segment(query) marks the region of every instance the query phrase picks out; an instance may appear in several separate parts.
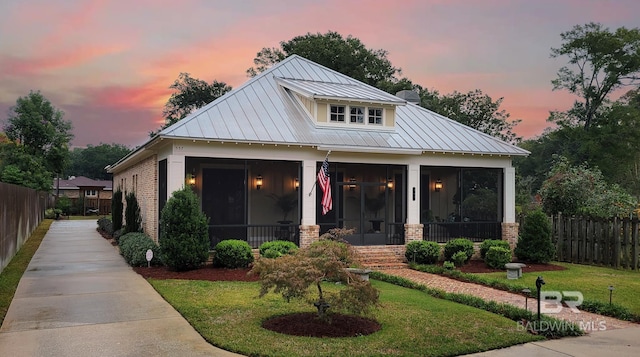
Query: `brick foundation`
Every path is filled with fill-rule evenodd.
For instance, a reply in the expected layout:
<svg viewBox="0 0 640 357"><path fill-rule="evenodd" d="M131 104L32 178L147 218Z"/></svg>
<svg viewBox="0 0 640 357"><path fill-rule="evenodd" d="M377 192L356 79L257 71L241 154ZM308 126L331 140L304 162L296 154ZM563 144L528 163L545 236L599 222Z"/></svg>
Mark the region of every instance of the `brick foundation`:
<svg viewBox="0 0 640 357"><path fill-rule="evenodd" d="M300 229L300 248L305 248L311 245L315 241L319 240L319 232L320 228L319 225L310 225L306 226L301 224Z"/></svg>
<svg viewBox="0 0 640 357"><path fill-rule="evenodd" d="M406 244L412 241L416 241L423 240L423 229L424 225L422 224L406 224L404 225L405 235L405 244Z"/></svg>
<svg viewBox="0 0 640 357"><path fill-rule="evenodd" d="M506 223L502 222L502 240L508 241L512 251L514 250L518 241L519 229L519 223Z"/></svg>

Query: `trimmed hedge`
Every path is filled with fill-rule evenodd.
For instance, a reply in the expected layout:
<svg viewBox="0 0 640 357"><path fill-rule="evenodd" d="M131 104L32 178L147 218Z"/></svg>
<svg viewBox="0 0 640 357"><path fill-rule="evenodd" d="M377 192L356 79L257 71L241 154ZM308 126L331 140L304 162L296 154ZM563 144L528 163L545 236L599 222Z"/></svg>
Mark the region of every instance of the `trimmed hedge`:
<svg viewBox="0 0 640 357"><path fill-rule="evenodd" d="M457 238L452 240L451 240L445 244L444 251L444 256L445 260L453 261L453 257L457 252L462 251L466 254L466 258L465 262L469 261L474 253L473 242L466 238Z"/></svg>
<svg viewBox="0 0 640 357"><path fill-rule="evenodd" d="M503 240L491 239L490 240L486 240L481 243L480 248L480 254L482 259L484 260L487 252L491 247L496 246L508 249L510 250L511 248L508 242Z"/></svg>
<svg viewBox="0 0 640 357"><path fill-rule="evenodd" d="M225 240L218 243L215 247L215 255L213 261L214 265L219 267L234 268L244 268L249 266L254 260L252 250L248 243L245 241L233 239Z"/></svg>
<svg viewBox="0 0 640 357"><path fill-rule="evenodd" d="M160 265L159 252L159 248L152 239L147 236L146 234L138 232L131 232L120 237L120 252L130 266L147 266L146 253L149 248L153 251L153 258L151 262L152 265Z"/></svg>
<svg viewBox="0 0 640 357"><path fill-rule="evenodd" d="M488 266L495 269L505 269L505 264L510 263L512 259L511 251L509 248L505 248L498 246L492 246L486 253L484 260L487 265Z"/></svg>
<svg viewBox="0 0 640 357"><path fill-rule="evenodd" d="M112 221L108 218L104 217L97 219L98 229L101 233L102 232L110 237L112 237L114 232L113 231L113 226Z"/></svg>
<svg viewBox="0 0 640 357"><path fill-rule="evenodd" d="M295 243L289 241L279 240L274 241L266 242L260 245L259 250L260 255L267 258L276 258L283 255L288 254L292 254L299 249L298 248Z"/></svg>
<svg viewBox="0 0 640 357"><path fill-rule="evenodd" d="M439 244L435 242L429 241L410 241L406 246L405 256L408 262L413 262L419 264L433 264L437 262L440 256L441 248Z"/></svg>

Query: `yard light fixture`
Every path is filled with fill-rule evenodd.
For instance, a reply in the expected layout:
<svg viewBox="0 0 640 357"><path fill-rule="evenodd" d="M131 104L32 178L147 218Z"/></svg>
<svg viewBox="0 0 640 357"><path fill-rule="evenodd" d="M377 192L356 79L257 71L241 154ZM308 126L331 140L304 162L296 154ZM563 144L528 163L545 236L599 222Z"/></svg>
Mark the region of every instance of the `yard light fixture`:
<svg viewBox="0 0 640 357"><path fill-rule="evenodd" d="M296 176L294 179L294 187L297 192L299 189L300 183L298 178Z"/></svg>
<svg viewBox="0 0 640 357"><path fill-rule="evenodd" d="M261 175L257 175L256 178L256 189L259 190L260 190L263 184L263 179Z"/></svg>
<svg viewBox="0 0 640 357"><path fill-rule="evenodd" d="M612 304L612 293L614 289L614 288L611 284L608 288L608 289L610 293L610 307Z"/></svg>
<svg viewBox="0 0 640 357"><path fill-rule="evenodd" d="M437 179L434 186L436 192L440 192L443 187L443 184L441 180L439 179Z"/></svg>
<svg viewBox="0 0 640 357"><path fill-rule="evenodd" d="M354 190L356 186L355 184L356 180L355 177L351 177L349 180L350 184L349 185L349 191L353 191Z"/></svg>

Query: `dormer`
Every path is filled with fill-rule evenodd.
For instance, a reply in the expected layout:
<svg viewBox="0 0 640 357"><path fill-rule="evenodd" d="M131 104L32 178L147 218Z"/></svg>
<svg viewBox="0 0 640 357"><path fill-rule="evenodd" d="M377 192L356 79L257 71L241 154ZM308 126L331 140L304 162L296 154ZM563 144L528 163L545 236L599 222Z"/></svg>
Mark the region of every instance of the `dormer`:
<svg viewBox="0 0 640 357"><path fill-rule="evenodd" d="M370 86L358 82L342 83L315 81L275 77L276 82L282 87L289 91L292 99L298 102L306 111L313 120L316 126L322 127L375 130L394 130L395 124L396 106L406 105L406 100L402 99Z"/></svg>

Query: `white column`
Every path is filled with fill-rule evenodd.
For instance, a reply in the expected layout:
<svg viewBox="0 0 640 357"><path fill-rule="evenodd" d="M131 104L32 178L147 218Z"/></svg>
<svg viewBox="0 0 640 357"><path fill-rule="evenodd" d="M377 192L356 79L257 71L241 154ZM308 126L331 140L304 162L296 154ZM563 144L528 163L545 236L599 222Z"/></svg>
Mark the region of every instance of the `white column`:
<svg viewBox="0 0 640 357"><path fill-rule="evenodd" d="M302 193L302 214L301 225L316 225L316 195L319 188L314 186L316 182L316 160L304 160L302 163L302 183L301 187ZM309 197L309 193L313 189L312 195Z"/></svg>
<svg viewBox="0 0 640 357"><path fill-rule="evenodd" d="M515 168L511 167L505 167L504 170L504 185L503 198L504 202L503 223L514 223L515 221Z"/></svg>
<svg viewBox="0 0 640 357"><path fill-rule="evenodd" d="M184 155L169 155L167 158L167 199L169 199L174 191L181 189L185 184L185 169L186 161Z"/></svg>
<svg viewBox="0 0 640 357"><path fill-rule="evenodd" d="M408 166L407 195L407 224L419 224L420 222L420 165L415 164L411 164Z"/></svg>

